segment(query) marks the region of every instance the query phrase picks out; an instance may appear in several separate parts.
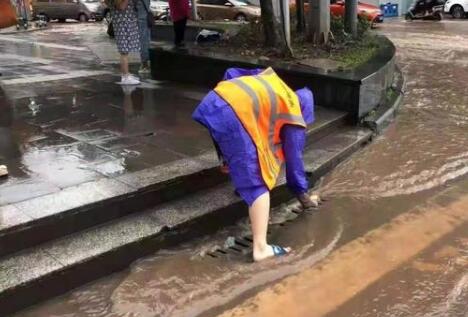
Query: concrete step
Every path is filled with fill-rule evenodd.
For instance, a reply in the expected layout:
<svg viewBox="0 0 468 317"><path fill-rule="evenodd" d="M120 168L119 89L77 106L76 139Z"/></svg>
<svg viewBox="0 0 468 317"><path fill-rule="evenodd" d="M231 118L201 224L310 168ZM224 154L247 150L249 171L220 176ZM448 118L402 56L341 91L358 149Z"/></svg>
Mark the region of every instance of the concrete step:
<svg viewBox="0 0 468 317"><path fill-rule="evenodd" d="M166 248L196 236L212 233L225 225L231 225L241 218L247 216L247 209L244 203L234 194L234 190L228 182L215 187L155 206L138 213L134 213L94 227L0 258L1 277L0 282L0 316L4 316L35 303L60 294L98 278L127 267L130 263L138 258L152 253L160 248ZM372 138L372 131L353 127L342 127L337 132L324 137L314 142L306 149L305 161L311 180L311 184L329 171L337 164ZM283 176L272 193L272 207L291 198Z"/></svg>
<svg viewBox="0 0 468 317"><path fill-rule="evenodd" d="M13 253L25 248L31 247L99 224L107 222L192 193L212 187L227 181L227 177L219 172L218 167L219 163L216 155L214 151L205 153L200 156L181 159L177 161L136 172L112 179L103 179L67 188L55 193L8 205L0 206L0 215L5 221L0 224L0 256ZM309 127L307 132L309 140L318 140L346 124L347 114L343 112L317 107L315 123Z"/></svg>

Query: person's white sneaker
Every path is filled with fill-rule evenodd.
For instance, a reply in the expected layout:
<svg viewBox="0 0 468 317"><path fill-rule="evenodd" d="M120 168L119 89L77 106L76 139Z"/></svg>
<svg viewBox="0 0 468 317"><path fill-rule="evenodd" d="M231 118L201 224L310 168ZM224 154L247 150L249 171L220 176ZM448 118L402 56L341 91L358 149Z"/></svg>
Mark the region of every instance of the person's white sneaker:
<svg viewBox="0 0 468 317"><path fill-rule="evenodd" d="M141 83L139 79L136 77L130 74L128 75L124 75L122 76L120 84L123 85L138 85Z"/></svg>

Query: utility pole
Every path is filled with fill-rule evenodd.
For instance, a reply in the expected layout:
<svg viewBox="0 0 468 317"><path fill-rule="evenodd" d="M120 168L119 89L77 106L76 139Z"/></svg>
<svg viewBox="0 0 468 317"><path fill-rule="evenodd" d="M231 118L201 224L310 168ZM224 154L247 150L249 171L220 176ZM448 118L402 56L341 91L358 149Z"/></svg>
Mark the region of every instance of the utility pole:
<svg viewBox="0 0 468 317"><path fill-rule="evenodd" d="M357 6L358 3L357 0L346 0L345 3L345 31L353 36L353 37L357 37L357 22L358 17Z"/></svg>

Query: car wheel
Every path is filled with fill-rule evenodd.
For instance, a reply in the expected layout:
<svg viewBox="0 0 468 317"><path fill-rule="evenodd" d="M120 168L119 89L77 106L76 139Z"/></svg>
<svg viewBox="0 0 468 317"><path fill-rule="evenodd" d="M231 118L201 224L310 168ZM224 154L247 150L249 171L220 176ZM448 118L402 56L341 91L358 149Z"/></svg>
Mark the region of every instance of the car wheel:
<svg viewBox="0 0 468 317"><path fill-rule="evenodd" d="M463 7L459 5L457 5L452 8L451 13L453 17L454 18L458 19L462 19L465 15L465 13Z"/></svg>
<svg viewBox="0 0 468 317"><path fill-rule="evenodd" d="M405 20L410 21L414 20L413 19L413 18L411 14L412 13L406 13L405 16Z"/></svg>
<svg viewBox="0 0 468 317"><path fill-rule="evenodd" d="M243 14L239 14L233 19L237 22L245 22L247 21L247 17Z"/></svg>
<svg viewBox="0 0 468 317"><path fill-rule="evenodd" d="M434 19L437 21L441 21L443 18L443 16L441 12L438 12L434 13Z"/></svg>
<svg viewBox="0 0 468 317"><path fill-rule="evenodd" d="M81 13L78 18L79 22L86 22L88 21L88 17L85 15L87 14Z"/></svg>
<svg viewBox="0 0 468 317"><path fill-rule="evenodd" d="M58 19L58 22L61 23L65 23L66 21L66 19Z"/></svg>

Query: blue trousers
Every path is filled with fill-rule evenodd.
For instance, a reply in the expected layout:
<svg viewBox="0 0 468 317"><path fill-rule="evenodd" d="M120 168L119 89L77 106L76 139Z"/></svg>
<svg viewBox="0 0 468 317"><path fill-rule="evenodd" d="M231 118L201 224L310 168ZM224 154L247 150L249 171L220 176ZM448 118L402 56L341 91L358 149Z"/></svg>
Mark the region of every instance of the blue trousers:
<svg viewBox="0 0 468 317"><path fill-rule="evenodd" d="M147 13L146 9L147 8L150 9L150 0L137 0L136 4L138 15L138 23L140 39L140 51L141 63L147 63L149 60L149 49L151 37L151 31L147 23ZM145 7L142 1L146 3L146 8Z"/></svg>

